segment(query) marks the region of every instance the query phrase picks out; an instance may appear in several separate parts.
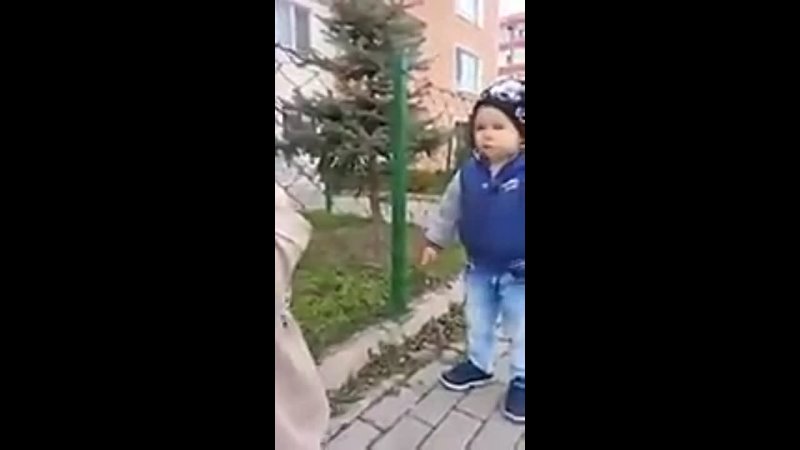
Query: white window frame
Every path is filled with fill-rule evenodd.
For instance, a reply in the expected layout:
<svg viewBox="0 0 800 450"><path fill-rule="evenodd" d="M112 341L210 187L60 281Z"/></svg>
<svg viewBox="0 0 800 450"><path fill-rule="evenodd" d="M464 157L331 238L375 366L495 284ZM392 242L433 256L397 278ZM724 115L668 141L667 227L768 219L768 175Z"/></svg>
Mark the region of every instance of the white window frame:
<svg viewBox="0 0 800 450"><path fill-rule="evenodd" d="M311 47L311 41L313 33L312 28L313 16L310 8L298 4L290 0L276 0L275 5L282 3L286 4L289 8L289 27L290 39L289 48L295 51L302 51L297 48L298 34L296 22L296 17L298 13L298 10L305 12L308 18L308 37L309 47Z"/></svg>
<svg viewBox="0 0 800 450"><path fill-rule="evenodd" d="M483 62L477 52L470 48L460 44L456 44L454 48L454 64L453 69L455 90L458 92L464 92L472 94L479 94L482 88L483 70ZM463 52L473 57L477 61L475 86L474 90L472 89L461 86L458 72L459 58L459 52Z"/></svg>
<svg viewBox="0 0 800 450"><path fill-rule="evenodd" d="M512 48L513 52L513 58L515 62L515 64L524 64L526 60L525 49L525 47L514 47Z"/></svg>
<svg viewBox="0 0 800 450"><path fill-rule="evenodd" d="M479 27L483 27L484 21L484 0L466 0L469 1L474 1L476 5L476 17L470 17L470 12L464 10L461 6L463 0L454 0L454 8L457 15L462 18L466 21Z"/></svg>
<svg viewBox="0 0 800 450"><path fill-rule="evenodd" d="M503 30L508 32L503 34L505 34L504 38L506 42L510 43L515 40L516 35L516 31L515 27L511 26L508 26Z"/></svg>

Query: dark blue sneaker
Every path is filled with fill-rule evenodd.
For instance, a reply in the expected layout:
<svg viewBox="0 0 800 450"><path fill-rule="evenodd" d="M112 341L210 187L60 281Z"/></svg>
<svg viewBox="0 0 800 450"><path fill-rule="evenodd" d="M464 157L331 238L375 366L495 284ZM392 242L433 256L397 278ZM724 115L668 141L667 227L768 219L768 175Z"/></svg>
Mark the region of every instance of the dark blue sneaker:
<svg viewBox="0 0 800 450"><path fill-rule="evenodd" d="M522 378L514 378L511 382L509 386L504 406L503 413L511 422L525 424L525 380Z"/></svg>
<svg viewBox="0 0 800 450"><path fill-rule="evenodd" d="M450 370L442 374L440 378L442 385L448 389L456 391L462 391L477 387L482 386L491 382L493 375L484 372L469 361L465 361L457 365Z"/></svg>

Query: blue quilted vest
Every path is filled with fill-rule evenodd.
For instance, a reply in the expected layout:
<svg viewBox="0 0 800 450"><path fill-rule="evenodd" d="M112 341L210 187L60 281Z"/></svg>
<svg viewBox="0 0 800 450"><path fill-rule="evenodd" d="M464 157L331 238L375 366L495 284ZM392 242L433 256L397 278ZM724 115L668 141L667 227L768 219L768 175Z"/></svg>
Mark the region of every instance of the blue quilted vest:
<svg viewBox="0 0 800 450"><path fill-rule="evenodd" d="M461 202L461 215L458 225L460 239L466 250L471 263L477 267L499 272L521 267L524 274L525 248L525 157L521 152L517 157L508 163L493 178L487 161L472 156L462 168L460 174Z"/></svg>

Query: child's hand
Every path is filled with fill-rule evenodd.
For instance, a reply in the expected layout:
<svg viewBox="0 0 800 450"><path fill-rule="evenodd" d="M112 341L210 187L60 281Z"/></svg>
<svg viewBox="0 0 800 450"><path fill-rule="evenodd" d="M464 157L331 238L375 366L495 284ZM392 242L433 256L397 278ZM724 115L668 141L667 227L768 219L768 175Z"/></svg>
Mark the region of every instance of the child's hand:
<svg viewBox="0 0 800 450"><path fill-rule="evenodd" d="M433 262L438 258L440 251L441 250L431 245L427 245L422 252L421 260L420 265L425 266Z"/></svg>

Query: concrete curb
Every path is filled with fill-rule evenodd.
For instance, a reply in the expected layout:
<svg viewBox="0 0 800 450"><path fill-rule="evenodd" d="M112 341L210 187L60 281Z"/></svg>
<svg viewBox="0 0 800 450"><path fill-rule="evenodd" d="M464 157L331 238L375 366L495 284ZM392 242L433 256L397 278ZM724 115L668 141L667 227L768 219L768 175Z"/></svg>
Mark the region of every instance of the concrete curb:
<svg viewBox="0 0 800 450"><path fill-rule="evenodd" d="M452 304L457 304L463 301L463 285L460 277L448 286L426 293L414 301L411 306L411 312L399 322L387 321L368 328L345 342L333 348L319 366L320 375L327 390L335 390L343 386L350 376L356 373L369 362L369 351L377 353L381 343L389 343L398 344L408 337L416 335L428 321L441 317L448 313ZM397 385L404 375L396 375L383 381L365 393L361 400L347 406L343 414L331 418L325 438L326 443L347 427L350 423L383 397L390 388ZM441 368L434 359L430 367L434 368L437 376ZM421 376L415 375L412 380ZM423 372L432 372L428 369Z"/></svg>
<svg viewBox="0 0 800 450"><path fill-rule="evenodd" d="M372 326L354 336L345 342L331 349L319 365L319 372L326 390L336 390L343 386L350 376L358 372L369 360L369 352L378 353L380 343L388 343L399 344L407 337L415 335L421 330L422 326L430 320L443 316L449 311L451 304L457 304L463 301L463 285L460 278L452 282L450 286L441 288L427 293L412 302L410 314L406 316L402 322L388 321Z"/></svg>

